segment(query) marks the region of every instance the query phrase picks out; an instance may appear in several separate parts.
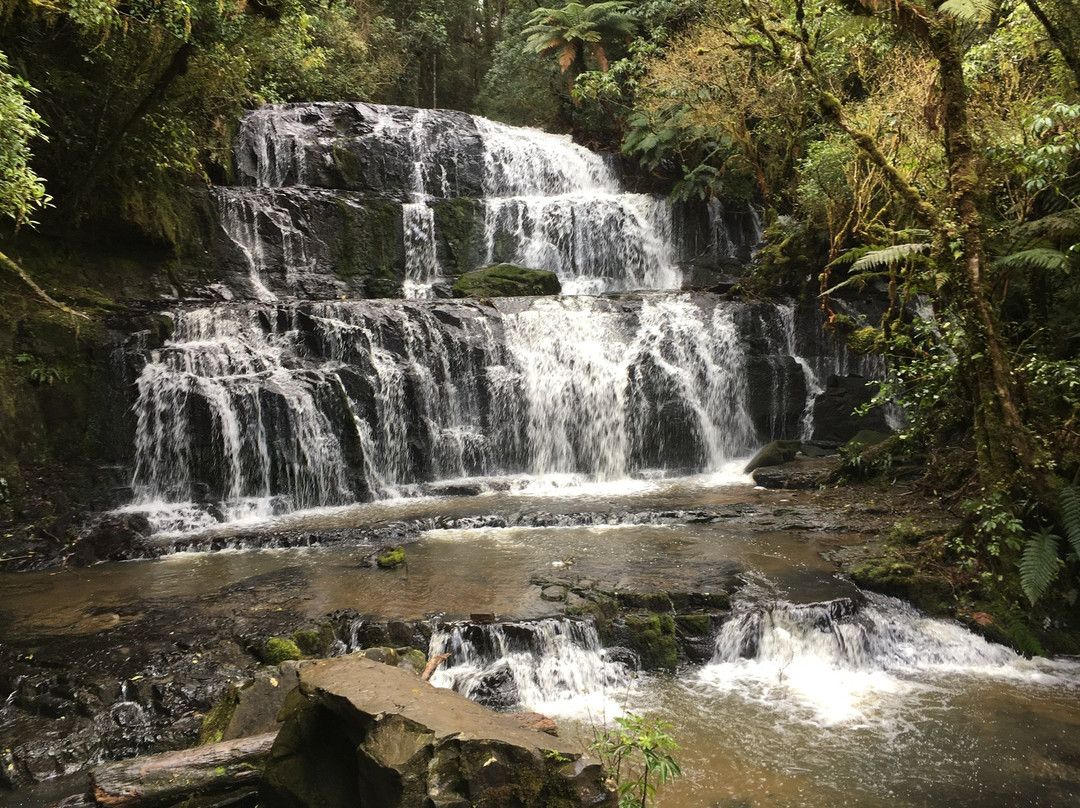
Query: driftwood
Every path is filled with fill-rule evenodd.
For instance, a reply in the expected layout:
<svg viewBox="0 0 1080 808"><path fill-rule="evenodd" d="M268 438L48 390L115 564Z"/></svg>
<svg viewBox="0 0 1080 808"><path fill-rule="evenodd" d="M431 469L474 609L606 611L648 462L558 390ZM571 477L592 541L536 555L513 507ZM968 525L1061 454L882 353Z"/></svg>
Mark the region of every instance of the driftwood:
<svg viewBox="0 0 1080 808"><path fill-rule="evenodd" d="M263 767L277 733L271 733L155 755L104 764L92 769L93 797L96 805L106 808L149 808L172 805L194 796L205 797L196 804L208 806L229 804L235 792L254 792L263 775Z"/></svg>
<svg viewBox="0 0 1080 808"><path fill-rule="evenodd" d="M438 667L445 661L450 658L451 654L449 653L444 653L431 658L426 665L422 674L422 680L428 681Z"/></svg>

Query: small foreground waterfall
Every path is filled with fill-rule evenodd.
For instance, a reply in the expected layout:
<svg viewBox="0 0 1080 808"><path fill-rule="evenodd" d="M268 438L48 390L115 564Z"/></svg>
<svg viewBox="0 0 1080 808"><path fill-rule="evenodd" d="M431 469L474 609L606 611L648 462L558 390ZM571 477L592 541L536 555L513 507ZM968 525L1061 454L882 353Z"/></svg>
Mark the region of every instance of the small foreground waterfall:
<svg viewBox="0 0 1080 808"><path fill-rule="evenodd" d="M620 715L618 700L629 693L632 683L629 670L623 662L612 659L602 647L595 626L590 622L548 619L529 623L511 623L495 625L457 624L436 629L431 638L429 656L433 657L446 653L452 655L431 679L433 685L450 688L495 709L525 709L549 715L593 716L600 721Z"/></svg>

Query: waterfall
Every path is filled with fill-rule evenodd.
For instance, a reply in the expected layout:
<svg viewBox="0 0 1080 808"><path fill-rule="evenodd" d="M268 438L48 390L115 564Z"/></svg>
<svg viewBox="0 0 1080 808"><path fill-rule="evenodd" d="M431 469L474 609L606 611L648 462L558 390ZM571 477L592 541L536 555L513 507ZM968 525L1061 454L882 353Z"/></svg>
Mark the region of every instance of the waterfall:
<svg viewBox="0 0 1080 808"><path fill-rule="evenodd" d="M440 627L433 632L429 647L429 657L450 652L450 657L430 679L435 686L451 688L474 700L498 709L525 709L549 715L590 715L596 720L621 714L614 700L625 695L631 687L630 673L623 663L609 659L601 644L594 624L564 619L547 619L539 621L488 625L456 624Z"/></svg>
<svg viewBox="0 0 1080 808"><path fill-rule="evenodd" d="M230 520L404 494L423 481L512 474L577 475L599 480L622 479L645 470L714 471L763 442L760 420L798 430L806 396L789 400L776 390L803 390L802 371L790 358L782 314L769 305L720 302L705 296L678 293L618 301L596 298L539 298L487 304L445 301L337 301L264 307L229 304L175 312L175 333L163 347L149 354L137 380L135 493L138 504L159 509L153 523L160 530L179 529L199 507L213 518Z"/></svg>
<svg viewBox="0 0 1080 808"><path fill-rule="evenodd" d="M699 674L700 683L756 701L782 703L809 721L826 724L863 720L863 708L888 694L909 694L923 688L922 677L979 674L1025 678L1024 661L1011 649L988 642L956 623L927 617L899 600L867 592L865 604L850 599L818 604L736 602L733 614L718 633L713 660Z"/></svg>
<svg viewBox="0 0 1080 808"><path fill-rule="evenodd" d="M406 297L429 297L433 282L451 274L442 255L460 241L476 241L475 248L455 261L456 272L502 261L558 273L568 294L587 294L646 289L672 289L681 286L672 213L663 197L624 193L613 162L573 143L569 137L505 125L460 113L363 104L266 105L243 119L236 147L237 172L244 186L290 193L301 199L330 192L353 204L355 195L398 200L403 233L386 235L401 240ZM250 187L216 189L222 227L251 268L252 281L282 296L305 296L289 269L296 254L286 243L297 228L274 197L253 195ZM467 238L436 217L438 204L473 200L480 210L476 223L457 222L452 226L470 229ZM302 257L305 267L337 268L339 251L327 250ZM337 281L347 295L349 282ZM327 242L324 233L313 240Z"/></svg>

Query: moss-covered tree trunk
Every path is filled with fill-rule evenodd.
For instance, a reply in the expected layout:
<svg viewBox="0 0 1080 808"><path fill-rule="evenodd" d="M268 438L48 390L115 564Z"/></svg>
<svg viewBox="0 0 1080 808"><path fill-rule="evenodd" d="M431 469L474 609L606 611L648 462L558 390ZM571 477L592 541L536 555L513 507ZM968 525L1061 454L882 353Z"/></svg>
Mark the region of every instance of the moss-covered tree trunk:
<svg viewBox="0 0 1080 808"><path fill-rule="evenodd" d="M992 304L985 274L986 261L980 212L981 188L968 110L968 94L963 75L963 53L955 20L939 15L931 23L924 39L939 64L942 116L948 176L956 233L948 233L960 246L954 281L957 291L953 296L953 309L962 317L969 352L960 358L967 366L977 394L974 402L980 480L989 490L1031 490L1043 503L1054 503L1052 482L1041 460L1039 449L1023 416L1019 386L1007 355L998 317Z"/></svg>

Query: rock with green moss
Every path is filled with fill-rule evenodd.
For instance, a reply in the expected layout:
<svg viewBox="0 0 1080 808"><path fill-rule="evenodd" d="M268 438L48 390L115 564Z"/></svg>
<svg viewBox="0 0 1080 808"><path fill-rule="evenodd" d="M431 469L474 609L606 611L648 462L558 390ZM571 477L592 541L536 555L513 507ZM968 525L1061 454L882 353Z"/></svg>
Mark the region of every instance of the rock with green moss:
<svg viewBox="0 0 1080 808"><path fill-rule="evenodd" d="M266 663L272 665L277 665L290 660L299 660L303 656L300 649L293 640L277 637L271 637L266 642L263 656Z"/></svg>
<svg viewBox="0 0 1080 808"><path fill-rule="evenodd" d="M558 295L561 291L561 285L555 272L525 268L509 264L497 264L465 273L458 278L453 287L453 296L459 298L475 298L546 295Z"/></svg>
<svg viewBox="0 0 1080 808"><path fill-rule="evenodd" d="M329 655L335 640L333 626L327 622L314 629L299 629L293 633L292 639L305 657L324 657Z"/></svg>
<svg viewBox="0 0 1080 808"><path fill-rule="evenodd" d="M763 447L751 460L744 469L744 473L748 474L758 468L779 465L794 460L800 449L800 442L796 440L776 440Z"/></svg>
<svg viewBox="0 0 1080 808"><path fill-rule="evenodd" d="M403 547L397 546L380 552L377 558L377 564L379 568L388 569L396 567L405 563L406 557L405 551Z"/></svg>
<svg viewBox="0 0 1080 808"><path fill-rule="evenodd" d="M629 615L624 618L623 630L619 632L624 645L634 651L638 656L642 668L646 670L673 670L677 667L678 649L673 616L669 614L652 614L647 616Z"/></svg>

